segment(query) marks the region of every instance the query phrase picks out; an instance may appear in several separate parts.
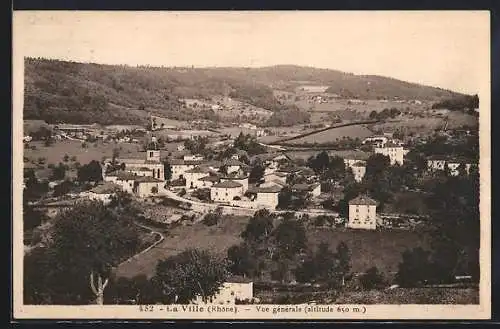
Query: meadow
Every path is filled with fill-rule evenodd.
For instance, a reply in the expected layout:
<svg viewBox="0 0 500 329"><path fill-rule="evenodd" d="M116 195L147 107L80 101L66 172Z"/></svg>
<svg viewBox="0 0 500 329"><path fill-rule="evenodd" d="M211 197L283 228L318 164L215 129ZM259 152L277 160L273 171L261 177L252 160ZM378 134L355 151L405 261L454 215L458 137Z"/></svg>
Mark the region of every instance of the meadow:
<svg viewBox="0 0 500 329"><path fill-rule="evenodd" d="M351 138L353 139L358 138L363 139L373 135L372 131L366 127L362 125L353 125L355 126L350 126L335 128L320 132L310 135L295 139L287 142L289 144L317 143L319 144L338 141L344 138Z"/></svg>
<svg viewBox="0 0 500 329"><path fill-rule="evenodd" d="M324 229L308 228L307 236L310 248L315 248L322 242L328 243L332 251L343 240L351 249L352 271L357 272L362 272L375 265L383 272L395 272L401 259L401 254L405 249L420 246L427 247L428 239L424 233L409 231L370 231L339 229ZM141 274L149 276L154 275L156 265L158 261L181 252L189 248L205 249L225 258L228 248L241 242L240 234L244 229L250 217L231 217L227 216L215 226L208 227L201 223L197 223L192 225L180 226L170 229L163 242L148 252L127 263L122 264L115 270L118 276L132 277Z"/></svg>

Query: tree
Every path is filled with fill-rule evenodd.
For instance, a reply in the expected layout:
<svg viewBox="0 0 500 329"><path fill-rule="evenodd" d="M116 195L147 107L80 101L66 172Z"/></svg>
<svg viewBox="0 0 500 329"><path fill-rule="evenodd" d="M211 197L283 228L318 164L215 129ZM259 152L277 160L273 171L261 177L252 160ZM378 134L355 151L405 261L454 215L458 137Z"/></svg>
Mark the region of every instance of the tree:
<svg viewBox="0 0 500 329"><path fill-rule="evenodd" d="M351 267L350 262L351 260L350 251L347 245L343 241L338 244L335 255L336 263L335 269L336 273L340 276L342 286L346 285L345 284L345 278L349 272Z"/></svg>
<svg viewBox="0 0 500 329"><path fill-rule="evenodd" d="M314 157L309 158L307 162L308 167L309 167L315 171L315 173L323 173L328 168L330 163L330 159L328 154L326 151L322 151Z"/></svg>
<svg viewBox="0 0 500 329"><path fill-rule="evenodd" d="M263 182L263 179L265 170L264 166L260 163L255 163L251 169L249 176L249 183L255 184L255 183L259 184Z"/></svg>
<svg viewBox="0 0 500 329"><path fill-rule="evenodd" d="M95 182L102 181L102 170L101 166L99 162L95 160L93 160L89 162L89 163L78 168L77 175L78 181L83 182L88 182L93 181Z"/></svg>
<svg viewBox="0 0 500 329"><path fill-rule="evenodd" d="M170 181L172 177L172 168L170 164L166 159L163 163L164 167L164 173L165 179L166 181Z"/></svg>
<svg viewBox="0 0 500 329"><path fill-rule="evenodd" d="M205 215L202 221L202 223L208 226L213 226L218 224L222 216L222 210L219 206L215 211L211 211Z"/></svg>
<svg viewBox="0 0 500 329"><path fill-rule="evenodd" d="M371 119L377 119L378 114L377 111L374 110L370 112L369 117Z"/></svg>
<svg viewBox="0 0 500 329"><path fill-rule="evenodd" d="M65 162L68 162L70 157L69 156L68 154L65 154L63 158L64 163Z"/></svg>
<svg viewBox="0 0 500 329"><path fill-rule="evenodd" d="M383 283L384 281L383 275L379 272L377 267L373 267L369 268L366 273L362 274L360 278L360 282L364 290L378 289Z"/></svg>
<svg viewBox="0 0 500 329"><path fill-rule="evenodd" d="M68 194L74 186L73 182L69 181L70 180L66 180L62 182L54 187L54 190L53 195L57 197L58 196L60 196Z"/></svg>
<svg viewBox="0 0 500 329"><path fill-rule="evenodd" d="M67 167L64 164L60 163L58 163L60 164L52 169L52 173L50 177L50 180L61 180L65 178L66 174Z"/></svg>
<svg viewBox="0 0 500 329"><path fill-rule="evenodd" d="M128 213L116 213L98 201L87 201L78 203L71 209L60 213L54 220L52 236L52 241L49 246L38 250L25 260L25 265L29 269L25 274L25 286L29 303L74 304L102 303L105 290L112 267L137 252L138 242L138 234L137 229Z"/></svg>
<svg viewBox="0 0 500 329"><path fill-rule="evenodd" d="M258 242L263 240L267 238L271 233L274 227L272 218L270 212L266 209L262 209L255 212L254 216L250 219L245 229L241 234L241 236L245 241L249 243Z"/></svg>
<svg viewBox="0 0 500 329"><path fill-rule="evenodd" d="M229 248L227 252L227 257L230 263L229 268L230 272L236 275L249 276L253 277L259 274L258 264L255 255L252 254L251 247L244 243L245 244L235 245Z"/></svg>
<svg viewBox="0 0 500 329"><path fill-rule="evenodd" d="M399 263L398 271L396 275L396 282L403 287L416 287L424 283L431 278L431 271L432 265L429 259L430 255L429 251L425 251L419 247L411 250L404 251L402 255L402 262Z"/></svg>
<svg viewBox="0 0 500 329"><path fill-rule="evenodd" d="M275 237L281 256L282 255L286 258L291 258L301 251L306 248L307 239L306 235L305 228L302 222L286 218L284 218L282 222L278 225L272 235Z"/></svg>
<svg viewBox="0 0 500 329"><path fill-rule="evenodd" d="M187 304L193 301L198 295L205 303L217 293L229 274L227 261L218 259L205 250L189 249L179 254L158 262L155 279L159 282L162 290L164 302L173 303Z"/></svg>

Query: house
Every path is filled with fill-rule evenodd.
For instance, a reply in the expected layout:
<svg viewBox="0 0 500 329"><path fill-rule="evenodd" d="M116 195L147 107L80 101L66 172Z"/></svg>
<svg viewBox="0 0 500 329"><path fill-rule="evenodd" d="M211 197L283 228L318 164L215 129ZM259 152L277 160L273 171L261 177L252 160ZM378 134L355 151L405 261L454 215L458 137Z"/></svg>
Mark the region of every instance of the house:
<svg viewBox="0 0 500 329"><path fill-rule="evenodd" d="M98 200L104 203L104 204L108 204L116 193L122 190L121 186L112 182L106 182L96 186L90 190L80 193L80 196L85 197L91 200Z"/></svg>
<svg viewBox="0 0 500 329"><path fill-rule="evenodd" d="M165 180L164 171L164 165L160 159L160 152L158 144L156 142L152 142L147 145L146 155L145 159L126 159L120 158L116 160L119 163L125 163L125 171L131 172L137 175L142 176L150 176L156 179L164 181Z"/></svg>
<svg viewBox="0 0 500 329"><path fill-rule="evenodd" d="M133 189L135 180L138 177L132 173L124 171L118 170L120 171L115 171L104 175L104 181L108 182L112 182L116 184L121 186L122 190L129 193L133 193Z"/></svg>
<svg viewBox="0 0 500 329"><path fill-rule="evenodd" d="M355 163L350 167L353 173L355 181L357 182L361 182L366 172L366 163L361 161L359 161Z"/></svg>
<svg viewBox="0 0 500 329"><path fill-rule="evenodd" d="M242 194L243 185L235 181L231 180L227 180L213 185L210 189L210 196L212 201L219 202L231 202L237 197L241 198Z"/></svg>
<svg viewBox="0 0 500 329"><path fill-rule="evenodd" d="M184 155L183 160L188 161L203 161L204 159L205 158L201 155L198 154L194 155Z"/></svg>
<svg viewBox="0 0 500 329"><path fill-rule="evenodd" d="M318 197L321 193L321 184L319 183L316 183L312 184L295 184L291 186L292 193L293 192L305 192L309 193L314 197Z"/></svg>
<svg viewBox="0 0 500 329"><path fill-rule="evenodd" d="M148 197L157 194L163 190L164 181L150 176L143 176L135 178L134 184L133 193L142 198Z"/></svg>
<svg viewBox="0 0 500 329"><path fill-rule="evenodd" d="M184 177L186 180L186 188L189 189L194 189L203 187L203 182L198 179L208 176L212 173L214 173L214 171L207 167L203 166L198 166L194 168L189 170L188 170L184 173Z"/></svg>
<svg viewBox="0 0 500 329"><path fill-rule="evenodd" d="M258 208L264 208L274 210L278 204L279 198L278 200L279 193L282 189L282 186L276 185L275 186L265 187L260 186L260 187L253 189L256 194L254 201L257 205Z"/></svg>
<svg viewBox="0 0 500 329"><path fill-rule="evenodd" d="M288 176L288 173L286 172L281 171L278 171L274 172L264 176L264 180L266 183L269 182L274 182L278 181L282 183L282 184L286 184L286 180Z"/></svg>
<svg viewBox="0 0 500 329"><path fill-rule="evenodd" d="M208 302L204 302L201 297L202 296L197 296L192 303L198 305L202 304L231 305L235 305L237 301L250 301L254 300L253 293L253 283L251 280L244 278L240 276L233 276L229 278L224 282L216 295L211 298Z"/></svg>
<svg viewBox="0 0 500 329"><path fill-rule="evenodd" d="M197 180L200 182L201 182L201 188L209 188L213 186L215 184L220 182L220 177L216 175L208 175L210 176L205 176Z"/></svg>
<svg viewBox="0 0 500 329"><path fill-rule="evenodd" d="M428 157L427 162L427 168L429 172L438 171L444 171L446 166L448 167L450 175L455 176L460 175L460 167L461 165L465 166L465 171L468 175L470 172L470 170L474 165L471 160L463 158L453 158L446 156L439 155L436 155Z"/></svg>
<svg viewBox="0 0 500 329"><path fill-rule="evenodd" d="M238 183L241 184L241 194L244 194L248 189L249 184L248 180L249 176L247 174L240 172L236 173L232 173L221 177L221 182L229 181L233 181Z"/></svg>
<svg viewBox="0 0 500 329"><path fill-rule="evenodd" d="M232 172L237 172L243 169L247 169L248 167L246 164L238 160L234 159L230 159L224 162L225 167L226 165L226 170L227 174L234 173Z"/></svg>
<svg viewBox="0 0 500 329"><path fill-rule="evenodd" d="M377 154L381 154L389 157L391 166L392 165L399 164L399 165L403 165L404 159L404 157L407 152L407 150L405 150L403 146L391 143L387 143L384 147L375 147L373 151Z"/></svg>
<svg viewBox="0 0 500 329"><path fill-rule="evenodd" d="M374 145L378 147L384 147L387 143L389 140L389 138L385 136L380 136L376 135L378 136L373 136L365 138L362 143L363 144L370 144Z"/></svg>
<svg viewBox="0 0 500 329"><path fill-rule="evenodd" d="M429 156L427 160L427 167L428 171L431 171L444 170L447 158L446 156L438 155L432 155L434 156Z"/></svg>
<svg viewBox="0 0 500 329"><path fill-rule="evenodd" d="M174 159L170 159L169 163L171 167L172 175L171 180L177 180L181 178L185 178L184 175L185 172L196 167L197 166L198 166L203 163L202 162L198 160L192 160Z"/></svg>
<svg viewBox="0 0 500 329"><path fill-rule="evenodd" d="M349 207L347 227L355 229L376 229L377 222L376 221L376 210L377 202L369 197L365 195L361 195L349 201Z"/></svg>

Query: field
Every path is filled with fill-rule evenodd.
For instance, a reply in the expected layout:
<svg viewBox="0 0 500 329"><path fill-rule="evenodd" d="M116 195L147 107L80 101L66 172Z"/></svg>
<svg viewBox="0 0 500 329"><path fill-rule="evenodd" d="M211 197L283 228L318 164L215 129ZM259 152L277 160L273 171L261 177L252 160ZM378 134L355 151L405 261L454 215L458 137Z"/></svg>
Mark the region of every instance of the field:
<svg viewBox="0 0 500 329"><path fill-rule="evenodd" d="M420 246L427 247L429 242L429 237L427 234L414 231L393 230L389 231L372 231L340 229L311 229L308 233L308 239L311 247L315 247L322 242L329 243L330 250L334 250L341 241L345 242L351 251L352 272L363 272L373 266L377 266L380 271L386 273L397 272L399 263L401 260L401 253L407 249Z"/></svg>
<svg viewBox="0 0 500 329"><path fill-rule="evenodd" d="M321 144L322 143L334 142L343 138L358 138L363 139L374 134L374 133L363 125L355 125L351 126L342 127L331 129L307 136L289 141L286 143L292 144L315 143Z"/></svg>
<svg viewBox="0 0 500 329"><path fill-rule="evenodd" d="M174 228L165 236L165 240L152 250L129 262L121 265L117 268L116 273L119 276L132 277L139 274L144 274L148 276L154 275L155 268L158 261L181 252L189 248L209 249L209 251L224 257L228 248L240 242L239 234L242 232L249 218L237 217L226 217L223 221L216 226L208 227L203 224L199 223L189 226L181 226Z"/></svg>
<svg viewBox="0 0 500 329"><path fill-rule="evenodd" d="M102 157L111 157L114 148L120 149L119 156L125 158L138 158L143 156L142 151L142 147L140 144L128 143L107 143L105 144L101 142L93 143L87 143L87 148L82 148L82 141L71 140L55 141L51 146L48 147L44 146L43 142L31 142L29 146L35 146L37 149L24 148L24 157L26 157L32 161L37 161L37 159L42 157L46 159L46 164L57 164L63 161L63 158L66 154L71 157L76 156L76 161L80 162L80 164L85 164L93 160L101 161Z"/></svg>
<svg viewBox="0 0 500 329"><path fill-rule="evenodd" d="M338 156L344 159L348 158L352 158L361 160L365 160L369 157L370 153L362 151L351 150L347 150L343 151L344 150L335 151L331 150L326 152L331 156ZM321 152L320 150L310 150L308 151L285 151L286 155L295 160L301 159L306 161L309 157L314 156Z"/></svg>
<svg viewBox="0 0 500 329"><path fill-rule="evenodd" d="M375 265L385 273L397 271L398 264L401 259L401 253L407 248L427 245L427 237L423 234L407 231L359 231L340 229L311 229L308 233L308 242L313 249L320 243L324 241L330 245L330 249L334 250L340 241L345 241L352 253L352 272L362 272ZM210 228L200 223L189 226L180 226L170 230L161 244L130 262L120 265L115 273L119 276L131 277L141 274L152 276L158 261L190 248L206 249L221 256L226 256L227 249L241 241L240 235L249 219L248 217L225 217L221 223Z"/></svg>

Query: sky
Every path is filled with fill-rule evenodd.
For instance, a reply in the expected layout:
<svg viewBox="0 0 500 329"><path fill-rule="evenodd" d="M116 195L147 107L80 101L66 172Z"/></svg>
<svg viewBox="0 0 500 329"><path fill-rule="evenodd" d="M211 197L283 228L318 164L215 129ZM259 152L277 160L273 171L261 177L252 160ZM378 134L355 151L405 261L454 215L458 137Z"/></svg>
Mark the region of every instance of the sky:
<svg viewBox="0 0 500 329"><path fill-rule="evenodd" d="M92 63L165 66L226 67L256 67L289 64L335 69L356 74L376 74L471 94L477 93L480 84L489 79L490 25L488 11L430 11L426 12L372 11L357 11L219 12L143 12L24 11L14 12L13 29L14 56L41 57Z"/></svg>

